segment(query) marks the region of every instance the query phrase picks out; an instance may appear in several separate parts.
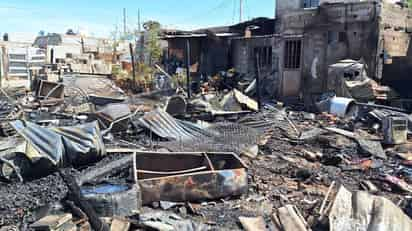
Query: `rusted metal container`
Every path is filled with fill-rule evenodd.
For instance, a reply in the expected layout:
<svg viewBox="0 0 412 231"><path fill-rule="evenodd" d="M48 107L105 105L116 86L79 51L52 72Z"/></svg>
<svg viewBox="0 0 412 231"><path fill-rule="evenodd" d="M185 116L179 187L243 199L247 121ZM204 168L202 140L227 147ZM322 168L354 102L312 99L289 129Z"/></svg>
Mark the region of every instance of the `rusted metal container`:
<svg viewBox="0 0 412 231"><path fill-rule="evenodd" d="M248 187L246 164L245 166L235 153L169 153L147 152L142 152L136 154L136 168L139 184L141 189L143 205L147 205L159 201L186 202L193 202L217 199L232 196L238 196L246 192Z"/></svg>

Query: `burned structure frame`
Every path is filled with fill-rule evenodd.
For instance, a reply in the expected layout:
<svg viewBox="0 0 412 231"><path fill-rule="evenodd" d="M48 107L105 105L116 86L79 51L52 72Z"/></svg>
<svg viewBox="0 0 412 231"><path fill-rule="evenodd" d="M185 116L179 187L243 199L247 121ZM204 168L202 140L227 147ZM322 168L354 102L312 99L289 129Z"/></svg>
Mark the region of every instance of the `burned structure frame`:
<svg viewBox="0 0 412 231"><path fill-rule="evenodd" d="M222 29L219 36L215 33L204 34L200 37L197 31L191 32L190 39L192 44L200 43L211 45L198 50L194 44L191 53L192 66L198 59L200 66L199 70L192 73L196 75L213 75L220 71L225 71L232 67L242 75L253 77L255 72L254 62L255 52L260 52L261 75L265 77L266 94L273 98L284 100L303 100L308 103L312 102L314 98L328 90L328 66L345 59L351 59L363 62L367 67L368 76L380 82L391 86L400 93L401 97L405 98L411 95L406 87L411 83L404 73L409 73L412 68L410 45L411 10L396 4L378 1L346 2L348 1L335 2L321 1L319 7L317 1L309 4L298 0L296 1L277 1L275 20L268 19L262 21L257 27L272 25L273 30L250 30L252 21L246 23L235 32L228 27L224 32L233 32L222 37ZM179 44L179 36L168 36L169 54L179 50L175 44ZM214 60L222 65L207 66L207 60ZM219 41L218 45L205 41ZM220 39L214 40L215 36Z"/></svg>

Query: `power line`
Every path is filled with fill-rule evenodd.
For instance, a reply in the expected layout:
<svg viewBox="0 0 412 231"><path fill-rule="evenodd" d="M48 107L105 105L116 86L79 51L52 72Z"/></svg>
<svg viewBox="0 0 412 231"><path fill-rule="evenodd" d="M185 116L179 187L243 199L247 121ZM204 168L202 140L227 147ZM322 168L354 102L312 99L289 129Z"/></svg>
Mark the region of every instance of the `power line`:
<svg viewBox="0 0 412 231"><path fill-rule="evenodd" d="M232 20L232 24L236 23L235 22L235 20L237 9L237 0L232 0L233 2L233 9Z"/></svg>
<svg viewBox="0 0 412 231"><path fill-rule="evenodd" d="M214 11L216 11L222 9L224 7L228 7L226 6L230 4L227 4L231 2L226 0L225 0L221 0L223 1L218 5L207 12L206 14L211 13Z"/></svg>
<svg viewBox="0 0 412 231"><path fill-rule="evenodd" d="M204 13L202 13L202 16L210 16L210 14L214 13L214 12L219 10L223 8L228 6L231 2L227 0L222 0L219 4L212 8L208 10ZM179 22L177 23L181 23L193 20L202 17L198 14L196 14Z"/></svg>

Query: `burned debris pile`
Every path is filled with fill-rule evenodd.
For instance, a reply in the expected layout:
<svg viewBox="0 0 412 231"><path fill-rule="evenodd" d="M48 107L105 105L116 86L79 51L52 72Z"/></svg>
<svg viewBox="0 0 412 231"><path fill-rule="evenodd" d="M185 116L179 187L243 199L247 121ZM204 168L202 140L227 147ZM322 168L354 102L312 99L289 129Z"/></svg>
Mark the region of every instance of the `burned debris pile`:
<svg viewBox="0 0 412 231"><path fill-rule="evenodd" d="M187 97L184 90L155 91L136 95L126 95L105 77L79 76L75 78L67 75L68 80L58 83L40 81L37 90L21 94L18 90L2 89L1 113L0 192L0 226L10 229L31 230L243 230L376 230L401 230L406 227L412 227L412 169L410 116L407 110L378 104L366 104L356 99L324 95L315 103L319 112L313 113L269 101L259 103L239 90L221 92L212 90Z"/></svg>
<svg viewBox="0 0 412 231"><path fill-rule="evenodd" d="M128 28L125 8L123 34L116 28L110 39L91 37L71 29L65 34L41 32L32 43L16 43L6 34L0 44L0 230L110 231L144 230L175 231L230 230L263 231L303 231L412 230L412 128L411 59L412 10L405 1L350 1L346 0L298 1L278 0L275 5L276 18L256 18L233 25L186 31L165 28L158 22L150 20L141 24L136 28ZM245 4L240 0L240 17Z"/></svg>

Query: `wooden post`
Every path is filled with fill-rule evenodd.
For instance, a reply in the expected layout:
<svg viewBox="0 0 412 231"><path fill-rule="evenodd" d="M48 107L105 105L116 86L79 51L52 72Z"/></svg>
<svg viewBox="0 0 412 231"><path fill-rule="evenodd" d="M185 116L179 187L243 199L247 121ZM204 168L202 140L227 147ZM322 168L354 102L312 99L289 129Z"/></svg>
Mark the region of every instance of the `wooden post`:
<svg viewBox="0 0 412 231"><path fill-rule="evenodd" d="M85 50L84 39L82 35L81 40L81 44L82 54L86 53L85 52Z"/></svg>
<svg viewBox="0 0 412 231"><path fill-rule="evenodd" d="M135 64L135 60L134 56L133 47L132 43L129 43L130 54L131 56L132 67L133 83L133 90L137 89L136 88L136 75Z"/></svg>
<svg viewBox="0 0 412 231"><path fill-rule="evenodd" d="M258 109L260 112L261 106L261 100L260 83L260 59L258 49L255 53L255 66L256 84L256 92L258 105Z"/></svg>
<svg viewBox="0 0 412 231"><path fill-rule="evenodd" d="M187 91L188 97L190 100L191 96L190 81L190 53L191 55L190 48L190 42L189 37L186 41L186 65L187 71L186 69L187 77Z"/></svg>

